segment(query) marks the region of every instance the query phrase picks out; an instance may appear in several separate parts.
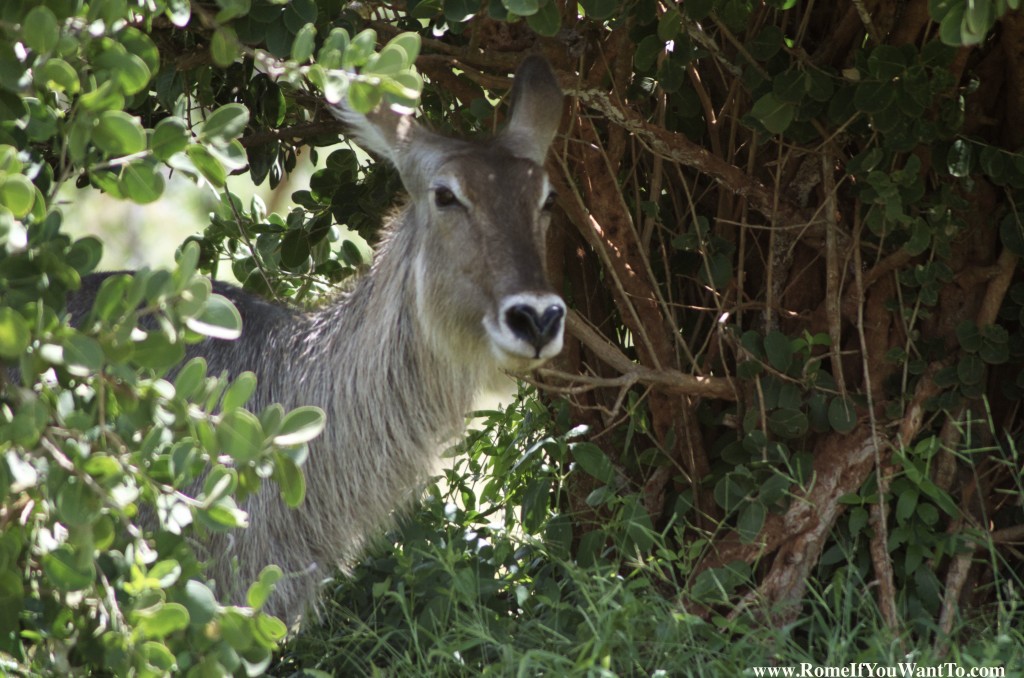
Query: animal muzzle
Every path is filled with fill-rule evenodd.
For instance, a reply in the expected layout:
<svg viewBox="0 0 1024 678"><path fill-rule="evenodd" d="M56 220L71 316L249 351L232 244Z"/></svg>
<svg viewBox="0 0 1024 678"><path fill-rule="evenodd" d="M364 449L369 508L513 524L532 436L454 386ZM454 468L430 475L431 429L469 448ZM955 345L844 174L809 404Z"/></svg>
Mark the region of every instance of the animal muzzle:
<svg viewBox="0 0 1024 678"><path fill-rule="evenodd" d="M544 361L556 355L562 348L566 311L565 304L561 298L553 294L520 293L506 297L500 305L496 321L485 321L486 329L496 349L508 358L530 361Z"/></svg>

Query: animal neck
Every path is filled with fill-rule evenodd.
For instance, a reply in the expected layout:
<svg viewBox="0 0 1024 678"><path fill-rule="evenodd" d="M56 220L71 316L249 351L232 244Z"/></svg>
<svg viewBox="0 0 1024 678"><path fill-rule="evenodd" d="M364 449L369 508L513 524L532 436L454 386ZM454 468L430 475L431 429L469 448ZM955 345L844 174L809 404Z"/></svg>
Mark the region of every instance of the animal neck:
<svg viewBox="0 0 1024 678"><path fill-rule="evenodd" d="M354 455L365 472L387 476L397 494L415 491L437 463L438 450L458 436L485 371L481 361L459 354L435 340L417 295L415 224L398 224L380 247L373 268L346 298L317 314L305 341L314 345L324 342L330 349L318 353L320 365L302 365L322 392L310 401L319 402L329 416L347 424L327 427L332 438L321 445L332 454ZM325 384L320 368L330 373Z"/></svg>

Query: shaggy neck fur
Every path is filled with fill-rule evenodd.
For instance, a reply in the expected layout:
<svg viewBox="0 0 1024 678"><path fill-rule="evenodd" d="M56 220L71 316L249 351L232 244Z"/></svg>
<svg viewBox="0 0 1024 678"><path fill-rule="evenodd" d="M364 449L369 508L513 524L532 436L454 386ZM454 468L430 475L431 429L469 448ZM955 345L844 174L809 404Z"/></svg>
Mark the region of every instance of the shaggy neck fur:
<svg viewBox="0 0 1024 678"><path fill-rule="evenodd" d="M370 275L359 282L353 292L330 307L306 316L281 311L276 306L272 328L244 335L236 348L245 353L234 365L248 365L260 379L254 408L280 401L284 406L317 405L326 411L329 423L321 437L312 442L304 470L307 486L305 502L293 511L285 506L274 483L268 483L244 505L254 519L246 530L218 537L210 544L214 579L234 599L244 599L244 591L232 590L232 583L254 581L264 566L275 562L285 573L269 603L269 611L292 623L315 598L318 587L334 566L352 562L367 539L389 522L393 509L415 500L426 478L435 470L439 453L461 430L479 383L491 367L485 352L447 343L425 318L430 309L419 308L415 271L417 224L398 224L382 247ZM289 384L289 392L273 392L272 384ZM268 309L241 309L246 316Z"/></svg>

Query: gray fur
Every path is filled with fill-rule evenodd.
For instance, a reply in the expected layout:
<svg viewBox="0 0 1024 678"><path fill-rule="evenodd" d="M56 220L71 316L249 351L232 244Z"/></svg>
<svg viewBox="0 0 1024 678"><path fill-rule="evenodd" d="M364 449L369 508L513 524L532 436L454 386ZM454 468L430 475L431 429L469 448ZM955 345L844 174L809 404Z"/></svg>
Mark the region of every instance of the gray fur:
<svg viewBox="0 0 1024 678"><path fill-rule="evenodd" d="M209 572L222 595L240 601L246 585L267 565L275 562L286 574L269 602L269 610L292 623L315 599L320 584L334 565L352 563L369 537L377 533L395 511L415 500L438 460L438 452L461 432L466 414L480 385L498 370L534 368L560 349L562 334L543 347L528 346L504 318L503 299L536 306L538 312L563 304L552 292L543 269L546 216L541 206L549 189L541 163L560 119L561 93L545 62L529 58L516 79L516 101L508 133L486 143L444 139L386 110L365 117L346 112L339 114L353 126L356 137L397 165L411 200L390 225L371 271L348 294L322 310L306 314L264 301L219 282L214 289L230 298L243 314L244 332L238 341L207 340L190 351L207 359L210 373L252 371L259 377L252 407L318 405L327 413L327 428L312 444L306 466L307 497L299 509L288 509L270 483L244 503L251 520L248 529L214 537L206 546L212 562ZM438 206L437 190L450 187L462 206ZM75 304L87 309L89 290ZM85 284L95 295L96 279Z"/></svg>

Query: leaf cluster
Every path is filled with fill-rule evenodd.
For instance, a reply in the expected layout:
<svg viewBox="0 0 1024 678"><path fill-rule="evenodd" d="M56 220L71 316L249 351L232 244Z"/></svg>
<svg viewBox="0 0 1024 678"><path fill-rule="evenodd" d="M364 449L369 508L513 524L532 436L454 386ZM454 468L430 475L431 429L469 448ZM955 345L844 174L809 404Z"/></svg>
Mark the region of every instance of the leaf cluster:
<svg viewBox="0 0 1024 678"><path fill-rule="evenodd" d="M239 584L248 597L232 600L205 584L204 563L211 555L196 546L247 525L246 497L271 482L291 507L304 499L306 445L324 427L324 414L316 408L251 407L257 383L253 374L217 375L189 348L198 342L234 340L243 329L237 309L202 276L225 258L246 286L287 297L323 290L370 260L365 241L378 227L380 206L359 218L325 184L364 186L367 202L388 191L387 175L365 184L351 151L336 152L316 186L286 219L269 213L258 198L246 209L226 189L230 175L249 171L255 182L276 184L296 163L295 139L284 133L250 141L251 134L291 125L312 130L321 145L333 143L337 128L319 119L314 97L349 100L364 110L380 101L413 104L422 84L411 68L420 47L417 35L400 35L378 52L374 31L348 33L351 17L327 19L313 2L219 2L214 6L170 0L147 3L14 0L0 7L0 419L0 660L6 669L29 674L103 669L118 675L260 675L288 629L262 609L282 572L268 567L257 581ZM223 194L208 231L180 249L174 269L95 275L103 244L93 236L73 240L63 232L65 201L74 183L141 206L161 199L172 174ZM95 295L91 306L70 300L83 288ZM332 210L351 224L351 233L332 225ZM295 282L297 272L315 283Z"/></svg>

